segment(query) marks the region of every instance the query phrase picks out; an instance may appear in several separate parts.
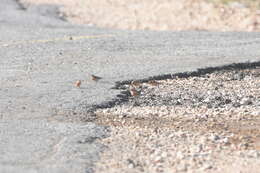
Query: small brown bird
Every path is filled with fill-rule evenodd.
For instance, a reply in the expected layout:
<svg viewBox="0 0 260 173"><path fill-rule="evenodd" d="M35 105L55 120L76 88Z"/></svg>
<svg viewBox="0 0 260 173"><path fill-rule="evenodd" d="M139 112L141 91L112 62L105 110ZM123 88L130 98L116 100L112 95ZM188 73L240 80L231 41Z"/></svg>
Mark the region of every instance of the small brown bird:
<svg viewBox="0 0 260 173"><path fill-rule="evenodd" d="M75 86L78 87L80 87L81 83L81 80L79 80L75 82Z"/></svg>
<svg viewBox="0 0 260 173"><path fill-rule="evenodd" d="M141 82L137 81L133 81L132 80L131 85L135 87L139 87L141 84Z"/></svg>
<svg viewBox="0 0 260 173"><path fill-rule="evenodd" d="M103 79L101 77L93 75L91 75L92 80L96 81L96 82L100 80L101 79Z"/></svg>
<svg viewBox="0 0 260 173"><path fill-rule="evenodd" d="M136 96L140 95L140 92L137 91L136 88L131 85L129 87L129 91L131 95L132 96Z"/></svg>
<svg viewBox="0 0 260 173"><path fill-rule="evenodd" d="M148 85L149 84L153 86L158 86L159 84L160 83L154 80L150 80L152 81L148 81Z"/></svg>

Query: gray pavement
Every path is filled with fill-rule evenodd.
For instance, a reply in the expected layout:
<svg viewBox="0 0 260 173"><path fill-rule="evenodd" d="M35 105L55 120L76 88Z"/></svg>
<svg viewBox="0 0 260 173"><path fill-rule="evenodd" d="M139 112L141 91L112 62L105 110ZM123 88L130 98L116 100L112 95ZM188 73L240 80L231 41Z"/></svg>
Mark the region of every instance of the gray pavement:
<svg viewBox="0 0 260 173"><path fill-rule="evenodd" d="M81 25L72 25L56 16L58 7L52 7L47 5L30 7L26 11L13 0L2 0L0 6L0 138L0 173L19 172L91 172L94 164L98 159L98 154L105 149L96 139L109 135L105 127L100 127L88 121L92 119L91 111L95 105L102 105L116 98L120 91L111 88L115 86L115 82L136 79L142 79L160 75L191 71L201 68L221 66L233 63L260 62L260 33L232 32L223 33L215 32L164 32L142 31L127 31L95 28ZM104 78L98 82L91 81L90 74L95 74ZM80 89L74 86L75 80L84 80Z"/></svg>

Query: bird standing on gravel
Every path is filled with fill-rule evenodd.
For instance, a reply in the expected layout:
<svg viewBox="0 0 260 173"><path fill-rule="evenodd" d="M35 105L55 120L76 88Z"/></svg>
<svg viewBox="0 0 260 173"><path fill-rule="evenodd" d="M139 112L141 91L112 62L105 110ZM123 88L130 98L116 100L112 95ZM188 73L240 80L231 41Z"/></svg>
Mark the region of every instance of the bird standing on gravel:
<svg viewBox="0 0 260 173"><path fill-rule="evenodd" d="M141 84L141 82L137 81L133 81L132 80L131 85L135 87L139 87Z"/></svg>
<svg viewBox="0 0 260 173"><path fill-rule="evenodd" d="M136 88L134 86L130 85L129 87L129 91L131 95L132 96L136 96L140 95L140 92L136 90Z"/></svg>
<svg viewBox="0 0 260 173"><path fill-rule="evenodd" d="M91 75L92 80L96 81L96 82L100 80L101 79L103 79L101 77L93 75Z"/></svg>
<svg viewBox="0 0 260 173"><path fill-rule="evenodd" d="M149 84L153 86L158 86L159 84L160 83L154 80L150 80L152 81L148 81L148 85Z"/></svg>

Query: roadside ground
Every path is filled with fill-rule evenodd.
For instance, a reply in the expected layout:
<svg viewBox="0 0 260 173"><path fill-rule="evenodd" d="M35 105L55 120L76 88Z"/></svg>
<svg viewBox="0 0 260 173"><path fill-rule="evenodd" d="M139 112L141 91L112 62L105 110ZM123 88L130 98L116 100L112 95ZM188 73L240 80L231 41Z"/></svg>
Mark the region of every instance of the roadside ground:
<svg viewBox="0 0 260 173"><path fill-rule="evenodd" d="M86 24L92 26L96 26L104 28L110 28L134 30L171 30L175 31L192 30L226 31L260 31L260 0L177 0L141 0L143 1L135 0L131 1L123 0L100 0L96 1L88 0L71 1L65 0L20 0L26 8L32 4L44 5L49 4L54 4L61 7L61 10L59 16L67 19L71 22L79 24Z"/></svg>
<svg viewBox="0 0 260 173"><path fill-rule="evenodd" d="M98 116L96 123L111 127L111 136L101 141L109 148L101 155L101 161L98 162L96 172L151 172L220 172L224 173L233 172L258 172L260 163L260 92L260 68L253 69L220 71L196 77L180 78L141 83L137 87L140 91L140 96L130 96L129 101L121 105L108 109L101 109L96 112ZM124 86L128 89L128 84Z"/></svg>
<svg viewBox="0 0 260 173"><path fill-rule="evenodd" d="M64 10L70 6L73 13L58 11L60 6L18 4L13 0L4 0L0 7L1 60L0 117L1 124L0 159L0 172L93 172L94 168L98 172L138 172L207 171L237 172L237 170L253 172L259 169L259 138L258 134L259 124L259 68L222 71L184 78L171 75L205 68L220 67L233 63L258 62L260 53L259 44L260 33L236 32L172 32L138 31L104 29L82 25L73 25L63 20L75 21L86 12L92 16L90 21L78 20L84 24L125 29L120 24L128 29L169 30L167 29L184 30L231 30L255 31L259 28L257 10L252 11L246 7L227 7L214 9L215 5L198 1L188 2L175 11L180 18L171 20L167 18L172 11L166 2L163 6L156 1L144 1L140 6L124 5L122 1L113 1L110 7L108 1L95 1L89 9L78 1L65 1ZM128 97L128 102L121 103L127 100L118 100L122 94L114 85L127 80L146 79L157 75L169 76L167 80L153 81L144 81L139 85L132 88L132 97ZM121 89L129 96L129 82L121 83ZM98 82L91 79L91 73L104 78ZM179 29L174 26L163 26L166 20L178 25ZM134 14L130 21L123 16L127 14ZM142 11L144 6L154 10L150 13L146 9ZM75 86L75 82L80 80L83 84ZM191 11L190 5L200 12ZM111 16L104 13L106 8ZM94 110L101 107L111 108ZM205 14L213 14L212 18ZM76 10L81 10L78 16ZM181 23L185 20L190 22Z"/></svg>

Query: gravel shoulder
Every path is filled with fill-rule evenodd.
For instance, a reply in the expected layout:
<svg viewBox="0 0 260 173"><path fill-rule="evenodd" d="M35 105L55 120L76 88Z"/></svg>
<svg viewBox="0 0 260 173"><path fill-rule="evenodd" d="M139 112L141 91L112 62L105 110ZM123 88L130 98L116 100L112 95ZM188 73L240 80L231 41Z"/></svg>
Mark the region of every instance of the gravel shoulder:
<svg viewBox="0 0 260 173"><path fill-rule="evenodd" d="M196 77L180 78L170 79L147 83L140 83L140 85L134 87L141 92L139 96L130 96L129 101L121 105L108 109L101 109L96 112L99 118L95 121L99 124L111 126L111 133L110 137L103 139L101 142L109 148L101 155L101 161L97 163L96 172L256 172L260 167L260 138L259 134L260 130L260 85L260 68L253 69L220 71ZM126 90L129 85L125 85Z"/></svg>

